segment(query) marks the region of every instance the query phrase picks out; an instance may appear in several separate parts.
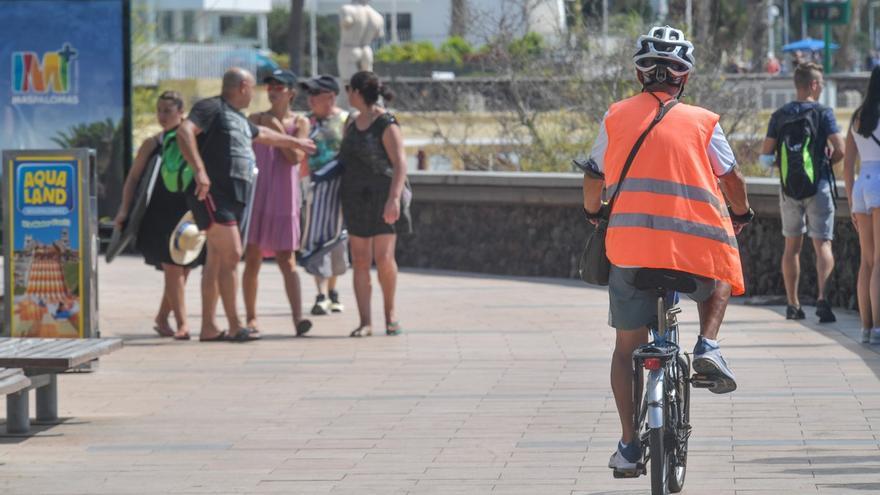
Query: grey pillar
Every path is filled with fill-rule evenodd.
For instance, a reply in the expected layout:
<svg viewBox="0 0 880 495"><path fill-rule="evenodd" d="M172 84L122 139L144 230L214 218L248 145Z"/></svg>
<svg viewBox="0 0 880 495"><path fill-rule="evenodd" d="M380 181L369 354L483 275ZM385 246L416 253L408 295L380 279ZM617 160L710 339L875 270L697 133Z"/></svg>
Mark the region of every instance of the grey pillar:
<svg viewBox="0 0 880 495"><path fill-rule="evenodd" d="M8 434L24 434L28 433L30 428L28 390L26 389L15 393L7 395L7 423L6 428Z"/></svg>
<svg viewBox="0 0 880 495"><path fill-rule="evenodd" d="M57 422L58 418L57 397L57 375L53 373L49 375L49 382L44 386L36 389L36 421L42 423L50 423Z"/></svg>

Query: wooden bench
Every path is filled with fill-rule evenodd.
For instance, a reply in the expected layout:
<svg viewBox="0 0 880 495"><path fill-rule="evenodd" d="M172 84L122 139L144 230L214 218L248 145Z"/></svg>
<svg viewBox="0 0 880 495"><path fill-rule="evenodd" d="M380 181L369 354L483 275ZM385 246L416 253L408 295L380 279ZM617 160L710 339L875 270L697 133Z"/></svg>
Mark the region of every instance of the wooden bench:
<svg viewBox="0 0 880 495"><path fill-rule="evenodd" d="M24 373L23 369L12 369L0 368L0 395L6 395L8 403L16 400L18 395L25 393L30 386L32 382ZM10 421L10 410L7 412L7 421ZM11 411L12 415L17 414L19 411ZM13 417L11 421L17 421L18 419Z"/></svg>
<svg viewBox="0 0 880 495"><path fill-rule="evenodd" d="M7 395L7 433L16 434L27 433L30 429L30 422L28 392L36 388L36 419L38 423L52 423L58 421L57 404L57 374L78 368L122 347L122 339L49 339L27 338L0 338L0 368L20 368L18 371L27 382L15 392ZM0 375L0 390L2 390L2 375Z"/></svg>

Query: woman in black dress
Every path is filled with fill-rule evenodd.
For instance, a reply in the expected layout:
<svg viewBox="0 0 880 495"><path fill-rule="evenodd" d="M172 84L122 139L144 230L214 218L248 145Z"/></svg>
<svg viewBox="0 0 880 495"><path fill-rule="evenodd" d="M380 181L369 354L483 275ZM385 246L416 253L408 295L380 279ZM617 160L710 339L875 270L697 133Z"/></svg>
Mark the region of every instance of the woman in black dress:
<svg viewBox="0 0 880 495"><path fill-rule="evenodd" d="M186 340L190 338L186 319L185 296L185 285L190 269L203 263L203 255L188 266L177 265L171 258L169 247L169 238L180 219L188 211L184 194L169 191L160 176L155 182L153 193L137 234L136 246L143 256L146 263L164 271L164 292L156 318L154 329L160 336ZM159 97L157 103L157 119L164 132L146 139L139 149L132 167L125 181L121 205L115 220L116 227L121 229L126 221L138 183L153 156L161 153L164 136L178 127L184 118L182 96L174 91L165 91ZM173 312L176 323L176 331L169 325L168 318Z"/></svg>
<svg viewBox="0 0 880 495"><path fill-rule="evenodd" d="M401 130L396 120L378 101L381 95L388 102L392 97L374 73L365 71L354 75L346 88L350 104L359 112L346 129L340 151L340 159L344 168L340 191L343 214L349 234L354 278L354 285L360 320L359 326L351 333L352 337L372 335L370 300L371 294L370 268L374 260L376 264L379 281L383 293L386 335L397 335L403 330L396 317L394 302L397 278L395 251L397 234L411 233L406 185L406 161Z"/></svg>

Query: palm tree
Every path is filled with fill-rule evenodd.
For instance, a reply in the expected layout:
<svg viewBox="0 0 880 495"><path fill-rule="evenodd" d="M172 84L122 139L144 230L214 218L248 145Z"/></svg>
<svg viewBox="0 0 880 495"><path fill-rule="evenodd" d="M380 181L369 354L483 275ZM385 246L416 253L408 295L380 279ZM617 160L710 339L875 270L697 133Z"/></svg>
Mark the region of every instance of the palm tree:
<svg viewBox="0 0 880 495"><path fill-rule="evenodd" d="M290 65L290 70L297 74L301 74L304 45L304 6L305 0L291 0L288 33L288 41Z"/></svg>
<svg viewBox="0 0 880 495"><path fill-rule="evenodd" d="M451 5L451 12L450 35L464 37L467 31L467 0L452 0Z"/></svg>

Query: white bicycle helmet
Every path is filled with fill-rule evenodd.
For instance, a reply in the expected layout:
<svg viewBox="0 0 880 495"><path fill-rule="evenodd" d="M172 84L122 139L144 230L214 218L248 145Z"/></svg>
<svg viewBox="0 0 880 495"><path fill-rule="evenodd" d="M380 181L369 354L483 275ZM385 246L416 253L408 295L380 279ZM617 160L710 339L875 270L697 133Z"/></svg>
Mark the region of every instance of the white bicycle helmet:
<svg viewBox="0 0 880 495"><path fill-rule="evenodd" d="M650 29L648 34L639 37L637 43L638 50L634 56L633 60L638 70L647 76L657 70L659 65L665 68L668 75L677 80L689 74L694 67L693 44L685 39L683 32L668 26L657 26ZM665 80L665 75L658 74L658 79Z"/></svg>

